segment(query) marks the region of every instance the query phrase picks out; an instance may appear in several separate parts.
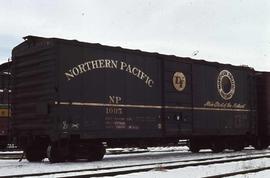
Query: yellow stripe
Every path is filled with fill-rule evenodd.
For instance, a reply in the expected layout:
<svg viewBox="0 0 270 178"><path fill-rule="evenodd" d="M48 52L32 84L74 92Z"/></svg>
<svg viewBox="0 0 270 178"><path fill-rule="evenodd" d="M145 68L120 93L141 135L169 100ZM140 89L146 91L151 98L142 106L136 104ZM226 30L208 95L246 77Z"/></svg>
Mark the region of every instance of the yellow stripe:
<svg viewBox="0 0 270 178"><path fill-rule="evenodd" d="M0 109L0 117L8 117L9 115L8 109Z"/></svg>
<svg viewBox="0 0 270 178"><path fill-rule="evenodd" d="M84 106L104 107L116 107L133 108L137 108L156 109L163 109L161 108L168 109L172 109L187 110L191 110L210 111L225 111L242 112L249 112L252 110L246 109L237 109L221 108L217 108L199 107L194 107L176 106L166 106L148 105L140 105L122 104L118 104L100 103L90 103L72 102L55 102L55 104L65 105Z"/></svg>
<svg viewBox="0 0 270 178"><path fill-rule="evenodd" d="M244 112L248 112L252 110L246 109L236 109L222 108L214 108L200 107L195 107L192 109L197 110L203 110L208 111L206 110L217 111L229 111Z"/></svg>

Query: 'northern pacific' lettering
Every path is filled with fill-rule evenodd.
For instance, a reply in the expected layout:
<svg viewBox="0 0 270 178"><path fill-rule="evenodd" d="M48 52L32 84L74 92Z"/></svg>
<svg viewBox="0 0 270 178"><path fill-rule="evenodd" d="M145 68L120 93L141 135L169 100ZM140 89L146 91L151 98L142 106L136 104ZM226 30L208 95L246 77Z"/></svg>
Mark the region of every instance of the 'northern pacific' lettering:
<svg viewBox="0 0 270 178"><path fill-rule="evenodd" d="M140 69L138 67L134 66L122 61L113 60L109 59L100 59L96 60L91 60L78 65L70 69L66 72L64 73L68 81L72 80L73 79L79 75L87 72L92 70L99 69L116 69L127 72L132 75L143 81L144 81L145 84L150 87L153 87L154 83L153 79L148 75Z"/></svg>

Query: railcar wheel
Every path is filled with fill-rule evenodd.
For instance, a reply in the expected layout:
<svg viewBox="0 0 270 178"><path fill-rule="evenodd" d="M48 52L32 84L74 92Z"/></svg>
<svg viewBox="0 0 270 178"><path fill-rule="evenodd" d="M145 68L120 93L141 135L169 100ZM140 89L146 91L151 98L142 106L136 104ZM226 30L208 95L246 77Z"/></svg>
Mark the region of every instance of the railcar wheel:
<svg viewBox="0 0 270 178"><path fill-rule="evenodd" d="M44 152L41 148L30 146L28 147L24 150L24 151L26 159L30 162L38 162L42 161L45 157L45 153Z"/></svg>
<svg viewBox="0 0 270 178"><path fill-rule="evenodd" d="M219 144L213 144L211 148L212 152L215 153L219 153L223 151L224 149L223 145Z"/></svg>
<svg viewBox="0 0 270 178"><path fill-rule="evenodd" d="M53 163L61 162L65 161L64 157L62 155L60 150L59 149L56 144L51 144L53 145L49 145L47 149L47 156L50 162Z"/></svg>
<svg viewBox="0 0 270 178"><path fill-rule="evenodd" d="M194 147L189 147L189 150L193 153L197 153L201 150L199 149L201 148L197 147L192 146Z"/></svg>
<svg viewBox="0 0 270 178"><path fill-rule="evenodd" d="M106 150L103 144L101 143L96 143L98 144L89 145L88 150L89 151L88 156L88 161L98 161L102 160L106 152Z"/></svg>
<svg viewBox="0 0 270 178"><path fill-rule="evenodd" d="M200 147L198 143L196 141L192 140L190 140L189 143L189 150L193 153L198 153L200 151Z"/></svg>
<svg viewBox="0 0 270 178"><path fill-rule="evenodd" d="M260 150L267 149L269 145L266 143L265 143L260 139L259 138L253 146L256 150Z"/></svg>
<svg viewBox="0 0 270 178"><path fill-rule="evenodd" d="M1 144L0 146L0 150L3 150L7 148L7 144Z"/></svg>
<svg viewBox="0 0 270 178"><path fill-rule="evenodd" d="M242 151L244 149L244 145L235 145L234 147L233 145L233 150L236 151Z"/></svg>

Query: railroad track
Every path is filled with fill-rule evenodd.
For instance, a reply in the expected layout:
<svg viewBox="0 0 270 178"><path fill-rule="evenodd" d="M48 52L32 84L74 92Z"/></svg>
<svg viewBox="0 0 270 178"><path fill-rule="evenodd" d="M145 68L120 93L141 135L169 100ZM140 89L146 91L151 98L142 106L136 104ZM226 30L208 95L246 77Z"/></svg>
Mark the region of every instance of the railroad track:
<svg viewBox="0 0 270 178"><path fill-rule="evenodd" d="M167 152L180 151L178 150L171 149L165 150L160 150L142 149L129 150L119 149L108 149L106 155L110 155L133 154L139 153L154 152ZM21 159L23 152L19 150L5 150L2 152L0 152L0 160L3 159ZM184 151L188 151L188 148L187 150Z"/></svg>
<svg viewBox="0 0 270 178"><path fill-rule="evenodd" d="M6 152L0 152L0 160L7 159L21 159L23 155L22 156L23 152L22 151L20 152L13 152L15 153L10 152L4 153ZM134 151L110 151L105 154L108 155L112 155L131 154L142 153L151 152L148 150L136 150ZM158 151L154 151L152 152L156 152ZM168 150L167 152L169 152Z"/></svg>
<svg viewBox="0 0 270 178"><path fill-rule="evenodd" d="M15 152L0 152L0 160L3 159L20 159L22 157L22 153L24 152L20 151L22 152L17 151Z"/></svg>
<svg viewBox="0 0 270 178"><path fill-rule="evenodd" d="M235 172L226 173L213 175L211 176L206 176L202 178L221 178L233 176L240 175L242 174L243 175L251 173L257 173L261 171L270 170L270 166L266 167L258 168L243 170Z"/></svg>
<svg viewBox="0 0 270 178"><path fill-rule="evenodd" d="M252 153L249 155L245 155L241 154L241 155L220 156L216 156L212 158L206 158L187 160L161 162L142 164L136 164L124 166L105 167L101 168L95 168L76 170L72 170L53 172L36 173L1 176L3 178L12 176L13 177L32 177L43 176L48 177L46 176L61 177L93 177L114 176L118 175L127 174L141 172L153 170L161 168L162 169L171 169L182 168L190 166L202 166L214 164L219 164L232 162L239 161L244 161L257 159L264 158L270 158L270 152L264 152L260 153ZM214 176L219 177L219 175Z"/></svg>

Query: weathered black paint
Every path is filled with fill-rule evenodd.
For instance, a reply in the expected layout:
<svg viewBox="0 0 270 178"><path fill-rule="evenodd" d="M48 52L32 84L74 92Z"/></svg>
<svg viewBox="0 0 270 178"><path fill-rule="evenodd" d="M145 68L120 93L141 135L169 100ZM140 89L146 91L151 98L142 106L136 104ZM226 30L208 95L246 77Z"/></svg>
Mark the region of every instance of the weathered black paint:
<svg viewBox="0 0 270 178"><path fill-rule="evenodd" d="M268 72L258 72L256 76L257 84L257 94L258 98L257 102L258 110L258 120L257 124L258 128L258 135L259 135L263 137L269 137L270 135L270 73Z"/></svg>
<svg viewBox="0 0 270 178"><path fill-rule="evenodd" d="M8 143L9 139L10 121L10 109L8 103L10 103L10 79L9 68L11 63L9 62L7 62L0 65L0 147L1 149L6 148L6 147Z"/></svg>
<svg viewBox="0 0 270 178"><path fill-rule="evenodd" d="M222 64L164 55L124 49L117 47L112 47L53 38L29 37L14 49L12 55L12 73L14 77L12 114L14 122L13 126L15 135L19 137L30 135L38 136L47 135L53 140L74 136L87 139L99 139L144 138L189 138L195 136L226 136L233 135L242 136L255 134L255 129L252 124L256 118L254 101L256 96L251 94L255 92L253 80L254 71L249 68ZM225 101L219 94L217 90L217 78L221 70L229 70L235 78L236 88L233 98ZM105 67L103 62L96 69L81 69L78 65L101 59L118 61L119 66L115 68ZM174 87L172 80L175 72L182 72L186 78L186 85L183 91L177 91ZM243 111L225 110L221 106L216 108L205 106L208 101L215 103L236 104L244 105ZM121 69L122 62L136 68L133 73ZM133 74L140 71L147 75L141 78ZM74 77L68 78L65 72L71 74L72 68ZM151 85L146 82L152 79Z"/></svg>

